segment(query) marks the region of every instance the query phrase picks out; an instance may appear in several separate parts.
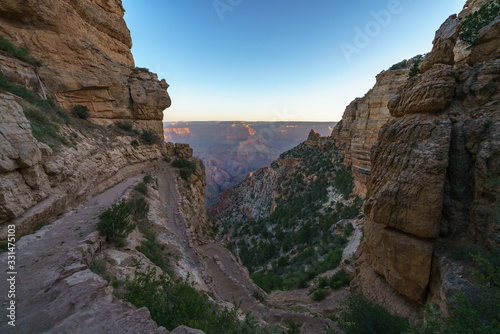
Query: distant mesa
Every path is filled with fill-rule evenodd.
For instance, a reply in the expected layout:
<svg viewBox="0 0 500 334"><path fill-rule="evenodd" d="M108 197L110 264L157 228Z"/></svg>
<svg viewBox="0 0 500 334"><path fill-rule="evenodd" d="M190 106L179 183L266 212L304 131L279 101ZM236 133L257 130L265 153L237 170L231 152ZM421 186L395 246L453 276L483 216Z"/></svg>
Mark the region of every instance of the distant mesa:
<svg viewBox="0 0 500 334"><path fill-rule="evenodd" d="M310 146L320 146L320 141L321 135L318 133L313 129L311 129L311 130L306 141L306 144Z"/></svg>

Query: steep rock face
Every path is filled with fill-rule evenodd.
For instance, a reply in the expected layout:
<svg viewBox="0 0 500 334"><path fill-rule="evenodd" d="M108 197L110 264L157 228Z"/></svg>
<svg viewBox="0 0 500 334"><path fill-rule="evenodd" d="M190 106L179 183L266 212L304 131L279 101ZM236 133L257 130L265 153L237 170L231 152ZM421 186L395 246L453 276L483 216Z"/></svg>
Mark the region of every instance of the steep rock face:
<svg viewBox="0 0 500 334"><path fill-rule="evenodd" d="M0 146L3 150L0 159L0 239L6 239L6 224L15 224L19 236L27 233L37 224L54 216L90 194L97 192L128 176L141 171L142 163L169 154L167 144L131 146L132 137L97 131L90 136L66 125L59 130L62 134L73 132L80 138L75 147L62 146L59 153L54 154L51 148L32 137L30 124L23 113L22 108L11 95L0 94Z"/></svg>
<svg viewBox="0 0 500 334"><path fill-rule="evenodd" d="M494 33L498 26L497 20L481 31L474 47L465 61L468 65L457 66L450 59L450 50L456 50L458 32L450 34L450 22L444 24L436 35L435 46L421 75L409 80L388 104L391 115L399 118L383 126L372 152L372 169L364 211L367 216L365 239L357 255L357 276L352 286L391 308L393 312L414 318L421 302L437 303L446 314L446 300L461 292L473 296L472 275L466 275L467 265L448 256L454 247L466 248L468 244L494 251L500 247L499 207L500 193L500 82L500 62L496 50L500 35ZM378 280L370 280L361 275L379 274ZM443 36L447 36L445 45L439 48ZM485 53L477 50L494 50Z"/></svg>
<svg viewBox="0 0 500 334"><path fill-rule="evenodd" d="M345 155L344 162L345 166L351 168L355 179L354 193L365 198L367 190L366 186L368 182L371 169L370 156L370 152L373 145L377 139L378 133L381 127L392 118L387 107L388 101L395 95L398 88L405 83L408 77L409 70L407 69L385 71L378 75L375 86L362 98L355 99L346 109L341 121L335 127L332 133L332 137L336 139L337 146L343 150Z"/></svg>
<svg viewBox="0 0 500 334"><path fill-rule="evenodd" d="M27 70L25 65L19 66L14 62L1 60L0 69L12 81L21 81L30 88L40 90L38 80L34 80L37 72L47 94L54 97L62 106L68 109L77 104L87 105L91 112L91 116L95 121L105 125L114 119L124 119L137 120L136 124L142 128L149 128L161 135L162 131L161 123L164 109L170 106L170 98L167 92L168 85L164 80L158 81L157 75L143 69L135 69L134 62L130 49L132 45L130 33L123 19L124 9L120 0L62 0L46 2L31 0L21 2L12 0L7 0L0 3L0 34L17 45L27 48L32 54L43 62L43 66Z"/></svg>

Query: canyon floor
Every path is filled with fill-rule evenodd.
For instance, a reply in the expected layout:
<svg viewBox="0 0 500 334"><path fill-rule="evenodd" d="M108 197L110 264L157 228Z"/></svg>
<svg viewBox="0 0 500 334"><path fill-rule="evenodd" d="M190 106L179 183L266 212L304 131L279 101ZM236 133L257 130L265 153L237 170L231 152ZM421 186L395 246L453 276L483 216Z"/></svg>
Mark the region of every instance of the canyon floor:
<svg viewBox="0 0 500 334"><path fill-rule="evenodd" d="M34 234L22 237L16 244L16 327L11 327L3 323L0 329L2 333L60 333L117 332L124 333L143 332L160 333L167 332L162 328L157 328L146 309L137 309L127 302L116 298L107 282L89 269L93 259L104 247L97 231L98 215L131 192L143 175L138 175L127 179L75 208ZM325 317L334 314L341 299L349 293L347 289L339 290L320 302L314 302L307 294L309 290L275 292L268 295L258 288L249 277L248 272L226 247L214 241L206 241L198 246L193 240L188 223L181 207L181 196L178 189L178 176L170 165L160 162L152 162L149 167L152 175L158 179L158 192L167 221L154 223L163 224L171 231L174 241L179 245L182 256L189 263L186 270L196 276L202 290L208 290L218 303L238 305L243 313L250 312L256 319L273 325L278 324L285 325L288 319L303 324L302 333L322 333L326 324L333 327L334 323ZM358 231L351 243L351 250L360 241ZM0 265L7 265L7 253L0 255ZM265 297L262 302L254 298L256 290ZM134 248L127 247L130 252L136 252ZM0 284L7 285L6 280L2 280ZM1 307L7 307L5 299Z"/></svg>

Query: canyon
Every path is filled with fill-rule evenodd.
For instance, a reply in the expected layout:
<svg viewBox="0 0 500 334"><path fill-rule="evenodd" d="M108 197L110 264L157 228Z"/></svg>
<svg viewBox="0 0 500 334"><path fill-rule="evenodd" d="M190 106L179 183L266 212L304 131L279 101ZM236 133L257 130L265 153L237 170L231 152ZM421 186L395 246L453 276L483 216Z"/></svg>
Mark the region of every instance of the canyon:
<svg viewBox="0 0 500 334"><path fill-rule="evenodd" d="M302 142L312 128L316 130L323 135L329 134L332 130L335 123L331 122L176 122L164 124L164 137L166 141L187 143L194 149L195 155L203 161L206 169L207 185L205 198L207 207L216 203L221 192L237 184L245 178L248 174L268 165L282 153L292 148Z"/></svg>
<svg viewBox="0 0 500 334"><path fill-rule="evenodd" d="M2 50L0 58L0 241L5 242L15 230L15 249L16 263L16 328L2 321L0 331L8 333L85 333L90 332L203 333L184 326L164 327L151 317L155 310L135 306L123 298L124 282L150 267L162 274L184 279L219 309L239 307L238 318L249 312L261 326L274 326L275 331L285 329L292 321L300 323L302 333L318 333L337 326L329 317L338 313L341 301L353 291L360 292L386 309L416 323L423 321L425 304L436 304L443 315L450 314L449 306L460 292L470 298L478 294L467 253L477 250L492 254L500 249L500 17L479 30L474 45L468 45L459 38L466 17L488 2L483 0L469 0L460 14L450 16L436 32L432 51L424 58L415 77L409 77L413 63L380 72L373 89L347 106L341 122L324 124L238 122L162 124L163 110L171 105L167 83L149 70L135 67L130 34L123 18L124 10L120 0L57 0L49 2L4 0L0 5L0 33L8 42L27 49L38 62L22 59ZM149 209L123 240L123 245L112 244L97 227L103 213L116 204L140 197ZM311 300L310 292L322 277L329 279L341 271L353 278L350 286L332 291L324 300ZM261 288L262 277L286 267L295 271L279 284L293 289ZM143 249L148 241L160 250L162 265ZM52 139L37 132L40 121L55 128ZM1 279L2 307L8 305L8 281ZM281 247L261 264L254 261L262 251ZM85 106L90 113L86 120L70 112L76 106ZM6 269L12 255L7 250L0 254L0 266ZM304 240L285 248L287 234ZM239 244L254 251L244 257ZM167 142L144 136L149 131ZM298 258L304 260L298 269L292 266Z"/></svg>

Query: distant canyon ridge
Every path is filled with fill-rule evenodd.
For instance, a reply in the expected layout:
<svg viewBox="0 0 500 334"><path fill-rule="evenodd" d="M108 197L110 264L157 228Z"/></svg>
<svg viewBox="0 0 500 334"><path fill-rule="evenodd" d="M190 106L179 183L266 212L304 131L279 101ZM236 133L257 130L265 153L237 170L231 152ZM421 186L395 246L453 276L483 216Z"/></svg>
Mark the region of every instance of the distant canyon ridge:
<svg viewBox="0 0 500 334"><path fill-rule="evenodd" d="M219 193L243 180L248 174L268 165L273 161L277 159L280 154L296 146L307 138L309 132L312 128L323 136L329 136L336 122L234 122L186 122L164 123L164 137L166 141L188 143L194 150L195 156L200 157L205 165L207 182L206 193L206 203L207 207L217 202Z"/></svg>

